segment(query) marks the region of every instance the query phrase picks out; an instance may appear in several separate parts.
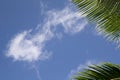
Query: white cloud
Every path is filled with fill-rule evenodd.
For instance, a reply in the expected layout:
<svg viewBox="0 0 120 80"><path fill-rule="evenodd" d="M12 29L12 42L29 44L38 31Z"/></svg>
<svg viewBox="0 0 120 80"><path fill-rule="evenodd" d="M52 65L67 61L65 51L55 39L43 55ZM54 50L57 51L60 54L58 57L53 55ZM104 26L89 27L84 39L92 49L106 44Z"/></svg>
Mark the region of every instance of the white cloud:
<svg viewBox="0 0 120 80"><path fill-rule="evenodd" d="M8 46L7 55L8 57L12 57L15 61L26 61L30 62L35 61L47 59L49 58L50 54L45 48L45 44L50 40L55 37L62 38L62 32L59 32L57 29L59 25L63 25L61 27L63 28L63 32L69 34L74 34L79 32L84 29L85 25L86 27L87 21L85 20L85 16L82 16L81 13L74 11L69 5L62 10L51 10L46 12L46 16L43 23L41 23L37 26L37 30L36 32L33 30L29 31L25 31L18 34L11 40ZM35 32L35 34L31 34L34 32Z"/></svg>
<svg viewBox="0 0 120 80"><path fill-rule="evenodd" d="M31 67L31 69L33 69L37 75L38 80L42 80L41 76L40 75L39 67L35 64L32 64Z"/></svg>
<svg viewBox="0 0 120 80"><path fill-rule="evenodd" d="M71 33L69 34L73 33L72 34L79 32L84 28L87 23L86 19L85 21L85 16L82 15L82 13L74 11L68 6L69 7L65 7L62 11L57 11L53 10L48 12L48 17L47 22L49 23L46 23L50 25L48 26L55 26L55 27L60 24L63 26L64 30L66 33Z"/></svg>
<svg viewBox="0 0 120 80"><path fill-rule="evenodd" d="M79 71L81 71L86 68L88 68L88 66L98 63L98 62L91 60L89 60L84 63L86 64L80 64L76 69L72 69L69 74L68 77L68 78L72 78L71 77L76 75ZM74 79L73 78L73 80L74 80Z"/></svg>

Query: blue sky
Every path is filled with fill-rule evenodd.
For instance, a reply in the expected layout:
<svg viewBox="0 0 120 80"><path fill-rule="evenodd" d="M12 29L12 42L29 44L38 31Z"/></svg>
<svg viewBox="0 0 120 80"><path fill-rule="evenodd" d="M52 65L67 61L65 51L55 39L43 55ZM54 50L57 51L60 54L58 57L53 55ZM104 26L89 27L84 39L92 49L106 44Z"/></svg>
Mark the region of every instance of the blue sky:
<svg viewBox="0 0 120 80"><path fill-rule="evenodd" d="M97 31L95 29L95 24L90 23L86 20L85 16L81 15L81 12L77 12L73 5L69 2L69 0L37 0L0 0L0 31L0 37L1 35L0 42L0 49L1 53L0 58L0 79L3 80L58 80L69 80L70 76L82 68L89 64L95 63L106 62L110 62L119 64L120 49L116 48L118 46L111 42L106 40L102 35L98 35Z"/></svg>

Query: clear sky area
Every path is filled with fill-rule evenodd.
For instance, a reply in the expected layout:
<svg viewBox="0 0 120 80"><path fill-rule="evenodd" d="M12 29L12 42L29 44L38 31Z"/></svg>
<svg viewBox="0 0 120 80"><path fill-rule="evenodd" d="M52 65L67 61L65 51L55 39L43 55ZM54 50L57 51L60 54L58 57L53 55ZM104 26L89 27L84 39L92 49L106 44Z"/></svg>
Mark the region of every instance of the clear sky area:
<svg viewBox="0 0 120 80"><path fill-rule="evenodd" d="M117 44L115 44L112 42L108 40L102 35L101 35L97 32L95 28L96 24L95 23L91 23L86 19L84 15L81 15L81 12L76 9L74 5L69 1L71 0L0 0L0 55L0 80L70 80L71 76L73 75L80 70L88 65L93 64L95 64L103 62L110 62L118 64L120 64L119 60L120 54L120 48L117 48Z"/></svg>

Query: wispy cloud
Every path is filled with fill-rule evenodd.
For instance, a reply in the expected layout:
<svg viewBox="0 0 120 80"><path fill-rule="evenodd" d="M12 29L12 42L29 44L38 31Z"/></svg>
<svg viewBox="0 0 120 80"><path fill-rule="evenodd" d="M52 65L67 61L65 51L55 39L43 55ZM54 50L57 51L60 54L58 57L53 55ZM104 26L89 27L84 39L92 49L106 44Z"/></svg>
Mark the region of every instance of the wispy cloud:
<svg viewBox="0 0 120 80"><path fill-rule="evenodd" d="M31 62L35 61L48 59L51 55L45 48L46 44L49 40L51 40L55 37L61 38L63 33L70 34L75 34L79 32L84 29L85 25L86 27L87 22L84 15L83 17L81 14L82 13L77 12L70 7L72 6L68 6L61 10L52 10L45 12L46 16L43 21L43 23L41 23L35 28L38 30L27 30L23 32L19 33L12 39L8 45L7 55L8 57L12 57L15 61L26 61ZM63 32L60 32L60 35L58 29L59 25L61 28L62 26Z"/></svg>
<svg viewBox="0 0 120 80"><path fill-rule="evenodd" d="M98 63L98 62L91 60L89 60L84 63L85 64L80 64L76 69L72 69L69 74L68 77L68 78L72 78L73 76L78 75L76 74L86 68L88 68L88 66ZM74 80L74 79L73 78L73 80Z"/></svg>
<svg viewBox="0 0 120 80"><path fill-rule="evenodd" d="M31 65L31 69L34 70L37 76L38 80L42 80L41 75L40 77L40 73L38 65L34 63L34 64Z"/></svg>

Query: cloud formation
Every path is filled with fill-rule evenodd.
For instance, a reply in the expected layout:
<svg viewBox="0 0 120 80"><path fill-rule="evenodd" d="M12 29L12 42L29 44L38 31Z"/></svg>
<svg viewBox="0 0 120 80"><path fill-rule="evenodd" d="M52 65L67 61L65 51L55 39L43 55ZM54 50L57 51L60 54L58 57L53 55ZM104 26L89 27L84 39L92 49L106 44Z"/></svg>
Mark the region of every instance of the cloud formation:
<svg viewBox="0 0 120 80"><path fill-rule="evenodd" d="M71 6L68 6L61 10L52 10L45 12L46 16L43 21L43 23L41 23L35 28L38 30L27 30L23 32L19 33L12 39L8 45L7 55L8 57L12 57L15 61L24 61L31 62L35 61L48 59L50 56L51 55L45 48L46 43L51 40L55 37L61 38L62 37L62 33L70 34L74 34L79 32L84 29L85 25L86 27L87 22L84 15L83 17L81 14L82 13L77 12L73 10L72 10ZM63 31L60 35L58 32L58 27L62 27Z"/></svg>
<svg viewBox="0 0 120 80"><path fill-rule="evenodd" d="M77 75L78 72L82 71L83 69L88 68L88 66L91 66L92 65L100 62L94 61L94 60L89 60L85 62L84 64L80 64L76 69L73 69L70 72L68 76L68 78L71 78L71 76L74 76ZM71 79L74 80L74 79ZM73 78L73 77L72 78Z"/></svg>

